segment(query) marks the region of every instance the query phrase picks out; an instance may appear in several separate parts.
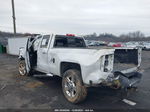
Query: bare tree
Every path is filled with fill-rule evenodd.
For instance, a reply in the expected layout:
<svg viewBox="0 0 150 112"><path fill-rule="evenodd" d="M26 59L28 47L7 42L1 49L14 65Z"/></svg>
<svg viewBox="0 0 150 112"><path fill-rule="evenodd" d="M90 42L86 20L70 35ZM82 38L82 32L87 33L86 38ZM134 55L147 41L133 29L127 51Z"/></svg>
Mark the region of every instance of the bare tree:
<svg viewBox="0 0 150 112"><path fill-rule="evenodd" d="M138 31L134 31L136 32L130 32L127 34L123 34L119 36L122 38L144 38L145 36L142 32Z"/></svg>

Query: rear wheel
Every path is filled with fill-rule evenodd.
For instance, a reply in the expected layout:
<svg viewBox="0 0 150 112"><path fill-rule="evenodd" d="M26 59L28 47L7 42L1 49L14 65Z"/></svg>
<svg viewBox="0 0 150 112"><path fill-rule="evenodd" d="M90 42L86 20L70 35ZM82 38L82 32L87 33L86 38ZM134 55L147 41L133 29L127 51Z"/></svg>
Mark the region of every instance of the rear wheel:
<svg viewBox="0 0 150 112"><path fill-rule="evenodd" d="M64 95L69 102L74 103L78 103L82 101L86 98L87 94L87 90L85 86L84 86L82 81L80 72L79 71L74 69L69 69L71 70L68 70L64 73L62 81L62 88Z"/></svg>

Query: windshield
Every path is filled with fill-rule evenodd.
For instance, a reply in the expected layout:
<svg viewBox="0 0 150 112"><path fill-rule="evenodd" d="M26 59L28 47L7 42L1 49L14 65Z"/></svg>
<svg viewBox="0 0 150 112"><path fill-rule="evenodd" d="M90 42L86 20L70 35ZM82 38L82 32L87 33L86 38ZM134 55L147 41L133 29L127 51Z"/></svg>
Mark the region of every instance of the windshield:
<svg viewBox="0 0 150 112"><path fill-rule="evenodd" d="M79 37L75 37L67 36L56 35L55 40L54 47L62 47L77 48L86 48L86 46L83 38Z"/></svg>

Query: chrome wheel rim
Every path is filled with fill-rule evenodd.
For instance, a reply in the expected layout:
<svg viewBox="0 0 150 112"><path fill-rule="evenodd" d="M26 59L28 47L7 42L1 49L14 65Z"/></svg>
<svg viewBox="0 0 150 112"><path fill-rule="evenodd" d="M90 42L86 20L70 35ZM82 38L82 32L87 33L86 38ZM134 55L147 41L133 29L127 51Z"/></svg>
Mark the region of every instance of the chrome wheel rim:
<svg viewBox="0 0 150 112"><path fill-rule="evenodd" d="M26 69L25 64L21 63L19 65L19 71L20 75L25 75L26 73Z"/></svg>
<svg viewBox="0 0 150 112"><path fill-rule="evenodd" d="M75 77L71 76L67 76L69 77L66 77L65 83L64 88L65 86L65 91L68 96L72 98L76 96L76 90L77 92L76 87Z"/></svg>

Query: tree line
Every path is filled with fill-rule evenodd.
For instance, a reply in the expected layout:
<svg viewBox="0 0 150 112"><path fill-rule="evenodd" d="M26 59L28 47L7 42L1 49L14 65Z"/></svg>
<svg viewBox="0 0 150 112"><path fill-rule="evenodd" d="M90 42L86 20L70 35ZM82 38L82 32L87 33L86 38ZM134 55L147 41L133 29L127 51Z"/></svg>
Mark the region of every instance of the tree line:
<svg viewBox="0 0 150 112"><path fill-rule="evenodd" d="M147 36L147 37L140 31L136 31L134 32L130 32L126 34L122 34L118 36L115 35L110 33L105 33L99 34L99 35L94 32L93 34L85 35L85 37L84 35L85 39L89 40L93 40L108 41L117 42L117 41L121 42L136 41L150 41L150 36Z"/></svg>
<svg viewBox="0 0 150 112"><path fill-rule="evenodd" d="M143 33L140 31L134 31L136 32L131 32L124 34L122 34L118 36L115 35L110 33L104 33L98 34L94 32L94 33L88 35L84 35L85 39L90 40L97 40L101 41L116 42L121 42L136 41L150 41L150 36L145 36L144 33ZM5 38L2 37L14 37L14 34L10 32L8 32L0 31L0 40ZM31 36L35 34L29 33L17 33L16 36L19 37Z"/></svg>

